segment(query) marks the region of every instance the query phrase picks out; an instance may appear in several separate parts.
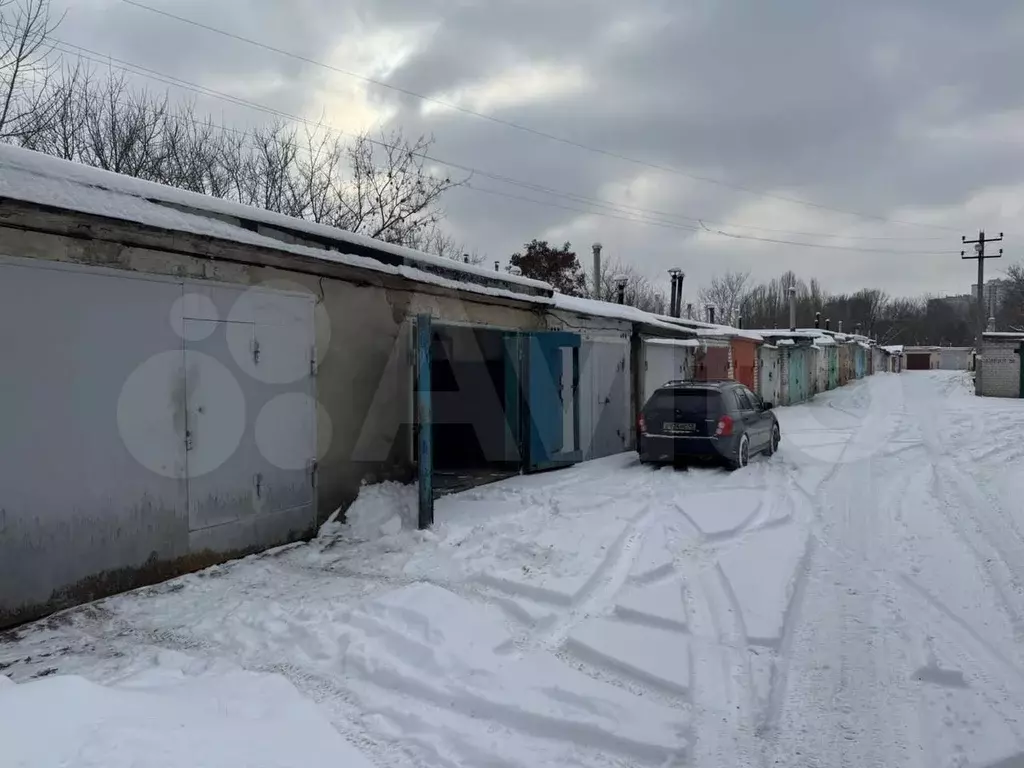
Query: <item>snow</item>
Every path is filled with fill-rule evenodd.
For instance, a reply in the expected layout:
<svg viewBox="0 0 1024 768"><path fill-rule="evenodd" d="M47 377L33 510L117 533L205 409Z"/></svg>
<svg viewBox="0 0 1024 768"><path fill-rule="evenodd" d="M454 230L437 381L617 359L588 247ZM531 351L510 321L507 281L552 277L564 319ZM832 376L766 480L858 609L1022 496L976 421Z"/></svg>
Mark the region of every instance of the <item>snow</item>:
<svg viewBox="0 0 1024 768"><path fill-rule="evenodd" d="M797 569L806 550L806 535L794 527L785 526L767 529L751 535L719 555L719 565L737 601L748 641L752 644L774 646L780 641L788 608L798 574Z"/></svg>
<svg viewBox="0 0 1024 768"><path fill-rule="evenodd" d="M620 669L653 686L684 696L690 686L689 654L685 637L666 629L642 626L603 618L589 620L578 627L569 637L568 648L582 658Z"/></svg>
<svg viewBox="0 0 1024 768"><path fill-rule="evenodd" d="M582 297L570 296L556 292L553 300L556 308L584 315L613 318L646 324L655 327L672 330L676 332L687 331L697 336L736 338L744 338L756 341L763 340L759 334L726 326L711 324L645 312L634 307Z"/></svg>
<svg viewBox="0 0 1024 768"><path fill-rule="evenodd" d="M1024 492L1024 401L974 398L965 372L930 371L911 376L882 373L777 412L784 434L779 452L740 471L652 469L628 453L544 474L518 477L438 500L431 532L412 530L413 488L390 484L365 487L343 521L327 523L317 539L106 600L0 636L0 724L4 766L12 743L26 765L150 764L192 744L204 745L175 764L290 765L361 765L353 749L378 768L521 768L557 764L576 768L883 765L898 768L1001 768L1024 763L1024 650L1019 642L1024 624L1024 522L1018 501ZM133 762L138 744L150 762ZM290 751L272 764L282 743Z"/></svg>
<svg viewBox="0 0 1024 768"><path fill-rule="evenodd" d="M202 213L245 219L271 227L371 248L407 259L412 262L502 281L514 285L550 290L546 283L436 256L376 240L369 237L250 206L122 175L45 155L10 145L0 145L0 195L8 198L66 208L70 210L127 219L155 226L164 226L176 222L179 228L188 219L199 219L213 225L217 219L181 213L160 203L190 208ZM220 221L222 232L230 232L233 240L246 231ZM340 255L315 249L306 249L322 257L334 257Z"/></svg>
<svg viewBox="0 0 1024 768"><path fill-rule="evenodd" d="M679 630L685 630L686 622L685 605L683 599L683 584L676 579L655 584L627 588L617 601L615 608L616 615L622 619L639 623Z"/></svg>
<svg viewBox="0 0 1024 768"><path fill-rule="evenodd" d="M731 489L727 491L716 491L688 496L679 502L680 507L698 529L708 538L715 538L732 535L745 526L759 511L763 502L763 495L756 490Z"/></svg>
<svg viewBox="0 0 1024 768"><path fill-rule="evenodd" d="M398 275L414 281L472 293L533 303L591 316L625 320L679 333L760 339L757 335L742 330L651 314L625 305L557 294L547 283L421 252L332 227L71 162L18 147L0 144L0 197L186 233L263 247L325 262L331 262L382 273ZM254 221L271 230L288 232L365 248L401 259L404 263L396 266L368 257L292 243L237 226L222 217ZM457 280L432 272L436 269L466 276ZM501 286L479 284L481 280Z"/></svg>
<svg viewBox="0 0 1024 768"><path fill-rule="evenodd" d="M292 765L307 768L371 768L371 763L334 730L314 703L301 696L294 686L281 676L240 671L208 671L198 677L158 668L133 675L107 687L74 675L48 677L0 689L0 740L4 765L10 768L35 768L64 765L80 768L176 768L200 764L207 768L285 768Z"/></svg>
<svg viewBox="0 0 1024 768"><path fill-rule="evenodd" d="M345 512L345 534L354 539L367 541L396 535L403 530L414 530L418 524L418 496L415 487L394 482L385 482L380 484L364 486L356 500ZM328 522L321 528L320 535L329 535L340 532L343 526L336 522Z"/></svg>
<svg viewBox="0 0 1024 768"><path fill-rule="evenodd" d="M701 347L699 341L687 339L681 340L677 339L645 338L643 343L650 345L695 348Z"/></svg>

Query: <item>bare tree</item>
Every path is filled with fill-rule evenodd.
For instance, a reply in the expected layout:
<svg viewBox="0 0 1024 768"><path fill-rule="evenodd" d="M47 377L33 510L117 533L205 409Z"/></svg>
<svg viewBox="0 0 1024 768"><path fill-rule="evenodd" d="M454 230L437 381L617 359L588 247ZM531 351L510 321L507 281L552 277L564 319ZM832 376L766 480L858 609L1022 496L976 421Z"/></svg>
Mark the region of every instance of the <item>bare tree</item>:
<svg viewBox="0 0 1024 768"><path fill-rule="evenodd" d="M713 278L709 286L701 289L699 293L699 300L703 305L716 307L716 322L728 325L736 325L741 314L741 306L750 272L728 271L723 274Z"/></svg>
<svg viewBox="0 0 1024 768"><path fill-rule="evenodd" d="M172 103L167 96L132 87L125 74L110 72L104 78L87 69L66 67L47 82L48 109L26 114L10 135L24 146L108 170L222 198L343 229L393 243L415 247L443 256L464 260L466 250L438 229L444 214L439 202L445 191L463 182L433 173L424 165L433 140L425 136L409 142L399 130L375 139L366 134L347 144L323 125L309 125L303 133L283 120L245 130L219 126L197 114L193 102ZM36 15L27 22L38 26Z"/></svg>
<svg viewBox="0 0 1024 768"><path fill-rule="evenodd" d="M477 265L483 263L484 257L475 250L468 247L437 227L433 227L426 230L421 230L413 234L405 245L430 254L470 264Z"/></svg>
<svg viewBox="0 0 1024 768"><path fill-rule="evenodd" d="M609 259L602 268L601 281L599 296L601 300L614 302L618 300L618 284L621 279L625 281L624 303L642 310L658 314L666 314L668 309L668 301L664 293L653 282L634 267L617 259ZM593 296L593 275L588 273L586 277L586 295Z"/></svg>
<svg viewBox="0 0 1024 768"><path fill-rule="evenodd" d="M1007 271L1006 278L1008 285L997 314L997 328L1010 331L1024 332L1024 263L1010 265Z"/></svg>
<svg viewBox="0 0 1024 768"><path fill-rule="evenodd" d="M22 136L32 127L48 124L56 105L54 90L49 86L57 64L54 60L50 36L61 21L51 22L49 0L0 0L0 140L8 140Z"/></svg>

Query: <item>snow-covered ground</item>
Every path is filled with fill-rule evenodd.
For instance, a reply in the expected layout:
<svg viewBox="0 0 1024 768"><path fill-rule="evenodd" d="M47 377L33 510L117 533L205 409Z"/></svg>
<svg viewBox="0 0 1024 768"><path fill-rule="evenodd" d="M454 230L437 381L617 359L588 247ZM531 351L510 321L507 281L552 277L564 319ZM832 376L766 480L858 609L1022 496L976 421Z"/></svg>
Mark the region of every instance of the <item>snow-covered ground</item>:
<svg viewBox="0 0 1024 768"><path fill-rule="evenodd" d="M327 524L319 538L51 617L0 638L0 680L0 754L20 765L269 766L361 765L392 767L660 766L886 766L1013 768L1024 761L1024 402L975 398L963 374L936 371L872 377L779 413L784 435L780 452L741 471L649 469L625 455L539 476L518 478L440 501L433 532L401 530L415 503L409 489L389 485L366 489L345 526Z"/></svg>

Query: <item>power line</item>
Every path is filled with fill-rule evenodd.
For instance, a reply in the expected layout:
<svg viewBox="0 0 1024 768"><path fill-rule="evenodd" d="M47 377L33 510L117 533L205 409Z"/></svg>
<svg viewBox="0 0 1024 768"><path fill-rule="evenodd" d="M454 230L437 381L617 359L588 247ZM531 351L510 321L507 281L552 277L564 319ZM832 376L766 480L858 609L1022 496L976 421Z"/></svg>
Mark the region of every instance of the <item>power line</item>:
<svg viewBox="0 0 1024 768"><path fill-rule="evenodd" d="M704 230L727 237L772 242L772 239L708 229L706 224L715 222L695 217L672 214L563 191L476 168L422 153L421 157L425 160L487 178L556 197L561 197L593 207L603 208L619 215L607 215L611 218L687 231ZM190 91L317 129L355 138L355 136L335 127L229 94L65 41L54 39L55 46L63 52L79 56L83 59ZM785 234L844 239L887 240L904 240L904 238L864 238L836 235L778 230L727 223L718 224L730 228L748 228ZM490 194L503 194L508 197L592 215L602 215L599 211L578 208L485 189L474 185L472 189ZM832 244L821 244L820 247L867 252L922 253L917 251L846 248ZM395 150L395 145L365 137L372 144ZM780 243L812 247L820 244L780 240ZM219 127L240 135L246 132L219 125ZM905 238L906 241L934 240L930 238ZM672 219L683 219L684 223Z"/></svg>
<svg viewBox="0 0 1024 768"><path fill-rule="evenodd" d="M755 195L828 211L905 226L913 226L951 231L955 228L938 225L904 221L873 214L835 207L756 189L713 178L686 172L676 168L635 158L613 151L590 145L454 104L438 98L425 95L286 50L260 41L132 0L120 0L125 4L277 54L288 57L383 88L496 124L552 141L633 164L685 177L693 180L717 185Z"/></svg>
<svg viewBox="0 0 1024 768"><path fill-rule="evenodd" d="M552 206L591 215L604 216L634 223L657 226L688 231L701 231L736 239L823 249L894 255L941 256L952 252L921 250L899 250L868 248L764 238L754 236L733 234L707 228L701 229L675 224L620 216L558 204L497 190L467 184L466 186L475 191L536 204L542 206Z"/></svg>

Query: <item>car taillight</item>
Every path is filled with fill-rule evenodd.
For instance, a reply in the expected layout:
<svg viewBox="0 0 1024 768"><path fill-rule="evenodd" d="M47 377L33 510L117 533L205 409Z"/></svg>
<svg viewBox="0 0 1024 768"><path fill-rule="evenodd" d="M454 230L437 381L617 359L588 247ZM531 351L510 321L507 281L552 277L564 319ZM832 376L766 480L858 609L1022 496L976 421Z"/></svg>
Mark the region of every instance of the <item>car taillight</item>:
<svg viewBox="0 0 1024 768"><path fill-rule="evenodd" d="M638 420L637 424L639 433L646 434L646 425L645 420L642 414L638 416Z"/></svg>
<svg viewBox="0 0 1024 768"><path fill-rule="evenodd" d="M733 420L729 415L724 415L718 421L715 436L731 436L733 432Z"/></svg>

